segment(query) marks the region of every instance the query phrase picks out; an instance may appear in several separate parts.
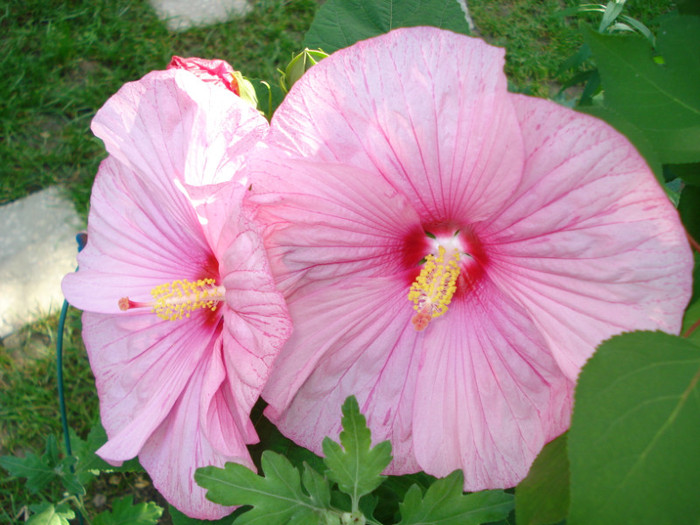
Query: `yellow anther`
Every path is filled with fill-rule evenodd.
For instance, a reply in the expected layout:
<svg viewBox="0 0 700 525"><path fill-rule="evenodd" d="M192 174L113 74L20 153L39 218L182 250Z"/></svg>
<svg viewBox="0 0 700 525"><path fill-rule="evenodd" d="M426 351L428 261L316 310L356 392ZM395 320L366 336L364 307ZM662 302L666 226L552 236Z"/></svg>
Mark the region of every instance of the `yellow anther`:
<svg viewBox="0 0 700 525"><path fill-rule="evenodd" d="M408 299L414 303L414 309L418 312L412 319L414 327L418 332L426 328L431 319L441 316L446 312L456 290L456 282L460 271L458 263L460 255L456 252L445 260L446 251L443 246L439 246L437 257L432 254L428 255L421 271L409 290Z"/></svg>
<svg viewBox="0 0 700 525"><path fill-rule="evenodd" d="M178 280L157 286L150 291L154 300L152 304L153 310L162 320L175 320L190 316L190 312L199 309L208 309L215 311L220 301L224 300L225 289L216 285L214 279L208 278L192 282L186 279Z"/></svg>

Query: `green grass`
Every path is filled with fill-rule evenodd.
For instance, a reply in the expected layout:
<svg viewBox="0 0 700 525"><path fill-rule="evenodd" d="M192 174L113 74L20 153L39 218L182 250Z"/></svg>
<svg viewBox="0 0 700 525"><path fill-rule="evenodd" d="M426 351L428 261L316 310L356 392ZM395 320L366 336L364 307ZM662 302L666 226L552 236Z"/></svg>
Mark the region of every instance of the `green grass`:
<svg viewBox="0 0 700 525"><path fill-rule="evenodd" d="M123 83L138 79L151 70L164 69L172 55L224 58L248 77L276 79L276 68L286 65L294 51L298 51L305 31L312 19L317 3L312 0L268 0L256 3L254 11L244 19L179 33L169 33L144 0L8 0L0 10L0 78L0 128L2 135L0 146L0 203L11 201L52 184L59 184L67 189L81 212L86 212L92 181L99 162L104 156L102 144L90 134L89 125L94 113Z"/></svg>
<svg viewBox="0 0 700 525"><path fill-rule="evenodd" d="M91 185L100 160L105 156L101 142L93 137L88 127L95 112L123 83L138 79L152 69L164 69L172 55L224 58L249 77L277 80L277 68L284 67L294 51L298 51L318 3L312 0L258 0L254 11L244 19L179 33L169 33L144 0L6 0L0 10L0 159L0 203L11 201L55 183L65 188L83 215L87 210ZM588 22L596 27L600 16L556 17L561 10L579 3L574 0L469 0L470 11L481 35L491 43L507 47L506 71L515 89L547 97L558 90L556 70L582 43L578 25ZM55 376L55 332L57 320L55 316L29 327L0 348L0 455L42 450L47 434L60 435ZM97 398L80 335L79 313L71 309L67 326L65 349L66 389L70 424L83 438L97 417ZM21 481L9 479L0 468L0 522L11 522L28 500L37 501L23 489ZM135 493L138 499L152 497L153 493L142 489L137 475L103 476L91 490L88 498ZM672 6L668 0L629 1L625 12L653 27L653 20Z"/></svg>
<svg viewBox="0 0 700 525"><path fill-rule="evenodd" d="M608 3L571 0L511 0L505 1L483 0L469 0L468 5L479 34L492 44L506 47L506 63L505 70L511 84L518 91L544 97L554 96L559 89L559 84L563 79L556 74L563 61L574 53L583 42L579 26L586 25L597 28L601 18L601 14L582 14L567 17L561 16L562 11L586 3ZM671 9L673 3L668 0L627 0L624 13L643 22L653 30L657 18Z"/></svg>

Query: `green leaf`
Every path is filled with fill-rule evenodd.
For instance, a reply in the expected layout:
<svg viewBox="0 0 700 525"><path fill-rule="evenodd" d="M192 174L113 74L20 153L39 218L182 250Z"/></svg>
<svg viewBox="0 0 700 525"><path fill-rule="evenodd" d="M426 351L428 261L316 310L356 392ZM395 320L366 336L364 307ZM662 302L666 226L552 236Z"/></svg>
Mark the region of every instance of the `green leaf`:
<svg viewBox="0 0 700 525"><path fill-rule="evenodd" d="M398 27L433 26L459 33L469 34L469 27L464 13L456 0L436 0L428 3L423 0L328 0L318 10L311 26L306 35L304 45L312 49L321 49L327 53L331 53L337 50L351 45L358 41L380 35Z"/></svg>
<svg viewBox="0 0 700 525"><path fill-rule="evenodd" d="M262 455L261 463L264 477L259 476L244 466L236 463L227 463L223 469L211 466L198 469L195 474L195 481L201 486L207 489L207 498L217 503L228 506L237 505L253 505L252 509L242 514L236 521L236 525L279 523L280 525L290 523L319 523L326 516L328 508L319 504L321 489L314 485L311 489L314 493L313 498L303 492L299 472L285 457L270 451L265 451Z"/></svg>
<svg viewBox="0 0 700 525"><path fill-rule="evenodd" d="M162 508L152 502L133 504L133 495L128 495L123 498L114 500L112 504L112 511L106 511L99 514L92 520L92 525L156 525L163 512Z"/></svg>
<svg viewBox="0 0 700 525"><path fill-rule="evenodd" d="M328 478L337 483L340 490L351 496L354 505L362 496L371 492L379 486L385 478L381 474L391 461L391 445L389 441L384 441L371 448L371 434L366 424L366 419L360 412L355 396L349 396L342 406L343 417L342 422L343 429L340 434L341 446L327 437L323 440L324 461L328 469L327 474Z"/></svg>
<svg viewBox="0 0 700 525"><path fill-rule="evenodd" d="M700 439L700 347L687 340L659 332L633 332L614 337L603 343L584 367L579 377L575 395L575 406L568 438L571 482L569 525L633 523L637 525L696 523L700 512Z"/></svg>
<svg viewBox="0 0 700 525"><path fill-rule="evenodd" d="M68 507L65 504L56 506L49 503L44 503L36 507L31 508L35 512L27 522L27 525L70 525L69 520L75 518L75 514L73 510Z"/></svg>
<svg viewBox="0 0 700 525"><path fill-rule="evenodd" d="M567 434L563 434L545 446L535 460L526 478L517 486L515 494L515 508L518 525L548 525L558 523L565 519L568 511L569 501L569 467L567 453Z"/></svg>
<svg viewBox="0 0 700 525"><path fill-rule="evenodd" d="M697 80L700 71L687 69L694 63L700 46L694 47L700 36L693 36L693 32L700 34L700 20L695 17L675 17L693 20L667 23L659 33L658 46L663 50L664 66L654 62L651 46L646 39L636 36L608 36L589 31L586 38L600 72L605 96L605 105L619 113L645 133L648 139L655 147L662 163L683 163L700 161L700 92Z"/></svg>
<svg viewBox="0 0 700 525"><path fill-rule="evenodd" d="M329 484L327 479L316 471L310 466L304 462L304 468L302 476L303 484L307 491L313 503L319 507L326 508L331 508L331 493Z"/></svg>
<svg viewBox="0 0 700 525"><path fill-rule="evenodd" d="M506 518L513 507L513 496L502 491L485 491L468 494L463 493L463 475L461 471L455 471L445 478L438 480L430 486L424 496L420 488L416 484L407 492L404 500L400 507L402 518L398 525L477 525Z"/></svg>
<svg viewBox="0 0 700 525"><path fill-rule="evenodd" d="M257 79L249 79L255 91L256 97L258 101L258 109L266 118L269 122L277 108L284 98L285 94L281 88L275 84L271 85L265 81Z"/></svg>
<svg viewBox="0 0 700 525"><path fill-rule="evenodd" d="M20 478L26 478L26 488L32 493L37 493L47 485L59 477L59 472L55 469L59 463L56 439L52 434L47 437L46 449L44 453L41 457L32 452L28 452L24 458L12 456L4 456L0 457L0 465L9 472L12 476Z"/></svg>
<svg viewBox="0 0 700 525"><path fill-rule="evenodd" d="M394 523L398 521L400 517L399 506L408 490L415 485L419 486L424 493L437 479L422 472L417 473L399 476L388 476L382 484L372 493L379 498L381 503L375 511L374 516L380 523Z"/></svg>
<svg viewBox="0 0 700 525"><path fill-rule="evenodd" d="M700 302L696 302L689 306L689 307L685 313L681 333L691 341L697 344L700 344L700 321ZM687 334L691 329L692 330L691 334Z"/></svg>

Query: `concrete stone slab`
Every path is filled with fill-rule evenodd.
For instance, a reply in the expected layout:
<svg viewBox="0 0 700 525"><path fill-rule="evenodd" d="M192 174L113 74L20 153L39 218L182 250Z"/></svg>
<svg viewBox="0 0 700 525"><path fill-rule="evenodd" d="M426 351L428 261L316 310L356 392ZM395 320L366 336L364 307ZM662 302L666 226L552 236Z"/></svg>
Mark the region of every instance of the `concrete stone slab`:
<svg viewBox="0 0 700 525"><path fill-rule="evenodd" d="M74 236L85 227L71 201L62 195L58 188L52 187L0 207L0 224L2 228L0 235L0 338L4 338L15 330L48 314L60 311L63 301L60 283L65 274L74 270L76 266L77 244Z"/></svg>
<svg viewBox="0 0 700 525"><path fill-rule="evenodd" d="M247 0L149 0L160 19L164 20L169 30L174 31L180 31L195 27L205 26L227 21L233 18L242 16L249 12L252 8L251 2Z"/></svg>

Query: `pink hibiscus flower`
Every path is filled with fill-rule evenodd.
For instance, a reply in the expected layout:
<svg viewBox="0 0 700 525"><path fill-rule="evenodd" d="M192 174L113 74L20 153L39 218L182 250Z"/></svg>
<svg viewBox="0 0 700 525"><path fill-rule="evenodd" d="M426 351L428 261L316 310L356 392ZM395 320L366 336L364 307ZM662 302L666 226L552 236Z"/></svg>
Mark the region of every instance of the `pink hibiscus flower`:
<svg viewBox="0 0 700 525"><path fill-rule="evenodd" d="M376 441L391 439L395 457L387 472L399 474L420 470L442 477L458 467L465 473L465 491L512 486L523 478L543 445L568 428L573 386L581 367L601 340L629 329L660 329L677 334L691 287L692 257L678 215L641 157L625 138L603 122L544 100L508 93L502 69L504 52L479 40L431 28L399 29L340 51L316 65L294 87L275 115L267 142L271 150L253 170L253 195L267 224L266 241L274 274L287 299L295 330L278 359L264 393L268 415L288 437L320 454L322 438L340 431L340 406L347 395L356 395Z"/></svg>
<svg viewBox="0 0 700 525"><path fill-rule="evenodd" d="M268 376L271 364L292 329L282 295L275 289L259 233L241 204L247 188L234 178L245 161L245 156L267 132L267 121L234 94L180 70L152 72L139 81L127 84L105 104L93 121L94 134L103 139L110 155L101 165L93 190L88 225L89 243L79 256L80 271L65 277L62 289L71 304L83 310L83 336L97 384L102 422L110 439L96 453L114 465L137 455L159 491L178 509L194 518L217 519L232 511L208 501L192 477L196 468L233 461L254 468L246 446L258 440L249 415Z"/></svg>

